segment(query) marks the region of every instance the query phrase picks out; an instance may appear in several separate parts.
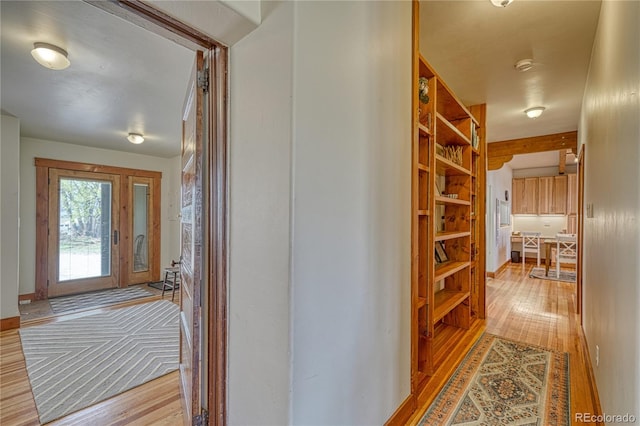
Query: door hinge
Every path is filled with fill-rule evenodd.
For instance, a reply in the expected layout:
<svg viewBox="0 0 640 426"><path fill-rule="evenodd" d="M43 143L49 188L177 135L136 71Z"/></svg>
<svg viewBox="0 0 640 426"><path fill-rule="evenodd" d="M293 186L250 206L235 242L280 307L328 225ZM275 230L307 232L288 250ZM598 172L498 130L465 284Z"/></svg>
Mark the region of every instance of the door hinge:
<svg viewBox="0 0 640 426"><path fill-rule="evenodd" d="M49 280L47 280L47 287L49 287Z"/></svg>
<svg viewBox="0 0 640 426"><path fill-rule="evenodd" d="M198 72L197 75L197 83L199 88L203 89L204 92L207 93L209 89L209 70L210 69L206 68L203 70Z"/></svg>
<svg viewBox="0 0 640 426"><path fill-rule="evenodd" d="M209 415L207 410L203 409L202 408L201 414L197 416L193 419L193 425L196 426L207 426L209 423Z"/></svg>

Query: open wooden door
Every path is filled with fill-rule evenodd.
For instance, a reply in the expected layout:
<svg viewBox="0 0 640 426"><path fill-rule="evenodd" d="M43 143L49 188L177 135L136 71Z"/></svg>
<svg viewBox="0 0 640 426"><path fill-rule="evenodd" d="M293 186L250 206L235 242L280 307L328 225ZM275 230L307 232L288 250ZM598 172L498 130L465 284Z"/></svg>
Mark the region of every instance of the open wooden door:
<svg viewBox="0 0 640 426"><path fill-rule="evenodd" d="M181 273L182 277L180 295L180 365L181 391L186 424L198 425L208 423L202 416L201 387L200 381L202 364L201 344L202 308L201 301L204 265L203 243L204 239L203 212L207 208L204 196L204 132L204 91L200 77L204 76L204 53L197 50L195 62L190 79L183 109L182 159L181 232Z"/></svg>

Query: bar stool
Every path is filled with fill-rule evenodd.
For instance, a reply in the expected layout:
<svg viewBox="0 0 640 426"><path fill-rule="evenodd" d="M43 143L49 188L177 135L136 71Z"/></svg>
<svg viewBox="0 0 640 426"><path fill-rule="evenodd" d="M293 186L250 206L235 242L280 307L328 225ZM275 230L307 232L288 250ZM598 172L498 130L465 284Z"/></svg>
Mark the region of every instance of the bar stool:
<svg viewBox="0 0 640 426"><path fill-rule="evenodd" d="M164 269L164 274L165 272L162 288L162 293L161 298L163 298L166 290L171 289L172 291L172 303L174 300L175 292L176 288L179 288L180 282L180 266L172 266ZM172 261L173 265L180 262L173 263Z"/></svg>

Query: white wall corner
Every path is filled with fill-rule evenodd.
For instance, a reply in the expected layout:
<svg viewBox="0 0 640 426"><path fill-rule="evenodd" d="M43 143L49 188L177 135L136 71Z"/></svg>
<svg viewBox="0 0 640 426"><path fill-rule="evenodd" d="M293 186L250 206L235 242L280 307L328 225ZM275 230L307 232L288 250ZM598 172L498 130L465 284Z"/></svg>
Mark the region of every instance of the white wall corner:
<svg viewBox="0 0 640 426"><path fill-rule="evenodd" d="M195 28L227 46L231 46L256 29L261 21L260 4L259 0L251 1L224 0L202 1L181 1L149 0L150 4L159 10ZM248 3L246 6L241 3Z"/></svg>
<svg viewBox="0 0 640 426"><path fill-rule="evenodd" d="M260 25L262 16L261 10L262 0L219 0L224 4L251 21L257 26Z"/></svg>
<svg viewBox="0 0 640 426"><path fill-rule="evenodd" d="M2 115L1 120L0 155L0 168L2 177L0 183L0 232L1 236L0 277L0 318L8 318L19 316L18 303L19 269L19 234L20 212L19 206L20 196L20 120L14 117Z"/></svg>

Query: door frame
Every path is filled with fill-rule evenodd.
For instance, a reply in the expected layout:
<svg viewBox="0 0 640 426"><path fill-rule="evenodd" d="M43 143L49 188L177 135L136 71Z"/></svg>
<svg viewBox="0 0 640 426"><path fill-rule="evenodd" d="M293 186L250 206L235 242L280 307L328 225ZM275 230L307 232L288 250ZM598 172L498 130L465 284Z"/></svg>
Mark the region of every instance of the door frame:
<svg viewBox="0 0 640 426"><path fill-rule="evenodd" d="M582 143L578 155L578 163L577 167L578 179L577 229L577 261L576 268L577 272L576 287L576 306L577 312L581 326L583 322L583 311L582 307L583 299L583 264L584 242L584 183L585 161L585 145Z"/></svg>
<svg viewBox="0 0 640 426"><path fill-rule="evenodd" d="M207 121L205 131L206 138L205 178L203 195L209 200L209 209L202 214L206 230L204 237L206 258L202 299L202 323L207 325L202 334L205 342L192 342L196 345L202 343L203 352L201 380L203 400L202 405L209 412L208 421L201 419L207 425L227 425L227 415L226 387L227 381L227 311L228 307L227 286L228 256L227 225L228 210L227 179L228 161L227 157L228 85L228 47L203 33L146 3L136 0L93 1L84 0L93 5L193 50L208 49L209 94L206 98Z"/></svg>
<svg viewBox="0 0 640 426"><path fill-rule="evenodd" d="M162 172L124 168L120 167L41 158L35 158L34 163L36 170L36 265L35 300L44 300L48 298L47 282L48 278L49 249L48 245L49 221L49 170L56 169L69 171L92 172L116 175L120 175L120 189L113 197L118 197L119 211L119 259L118 272L119 276L118 287L124 287L128 285L130 261L132 254L129 231L129 213L126 207L128 203L128 193L126 186L129 176L150 178L153 182L151 189L154 201L153 207L156 212L160 212L161 185ZM160 213L154 214L152 227L156 230L154 237L160 240ZM153 264L158 266L160 255L160 244L155 244L150 257L154 257ZM158 281L160 277L160 271L157 266L152 272L153 281Z"/></svg>

